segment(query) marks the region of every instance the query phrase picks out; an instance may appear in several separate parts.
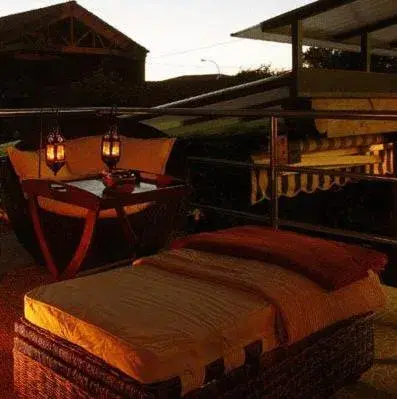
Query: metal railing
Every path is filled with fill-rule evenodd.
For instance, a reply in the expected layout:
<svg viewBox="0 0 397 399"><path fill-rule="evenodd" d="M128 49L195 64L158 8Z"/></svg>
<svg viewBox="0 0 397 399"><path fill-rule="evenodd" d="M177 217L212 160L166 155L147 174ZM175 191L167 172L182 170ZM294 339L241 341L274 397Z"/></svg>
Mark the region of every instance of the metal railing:
<svg viewBox="0 0 397 399"><path fill-rule="evenodd" d="M283 220L279 219L278 176L284 172L289 172L324 175L346 177L358 180L397 183L397 176L381 176L377 175L308 167L298 167L277 164L277 147L278 125L280 118L291 118L298 119L305 118L351 120L377 120L397 121L397 112L393 111L303 111L242 109L238 110L187 108L154 108L132 107L121 107L116 109L119 117L124 118L145 117L146 120L161 115L196 116L205 116L217 118L224 117L245 117L270 118L271 122L270 141L270 166L256 166L248 162L237 162L225 160L204 159L197 157L192 157L197 161L212 162L228 166L255 168L269 168L271 179L271 210L270 223L275 229L281 226L290 227L319 232L384 244L397 245L397 239L376 235L319 226L305 223ZM0 117L17 117L37 115L49 115L55 112L52 108L37 108L33 109L0 109ZM89 107L85 108L67 108L58 110L59 114L72 115L107 115L113 111L110 107ZM249 215L245 212L227 210L228 213L242 216ZM206 206L215 210L216 206Z"/></svg>

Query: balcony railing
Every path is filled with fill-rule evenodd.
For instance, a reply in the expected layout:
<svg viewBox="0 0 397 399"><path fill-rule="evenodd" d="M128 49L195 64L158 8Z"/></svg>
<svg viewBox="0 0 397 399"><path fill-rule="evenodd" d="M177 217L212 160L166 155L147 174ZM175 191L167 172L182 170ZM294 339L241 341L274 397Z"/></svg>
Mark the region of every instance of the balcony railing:
<svg viewBox="0 0 397 399"><path fill-rule="evenodd" d="M224 166L250 168L268 168L271 176L271 209L270 218L263 217L244 212L222 208L210 205L204 206L210 209L237 216L250 217L259 220L268 221L274 228L289 227L329 234L344 237L358 239L371 242L397 246L397 239L378 235L357 232L280 219L279 214L278 181L278 175L285 172L291 172L335 176L341 176L357 180L397 183L397 176L381 176L377 175L308 167L297 167L286 165L280 165L277 160L277 142L279 119L284 118L292 118L296 119L303 118L355 120L397 121L397 112L393 111L297 111L244 109L238 110L232 110L208 108L203 109L197 108L156 108L122 107L117 109L120 118L136 118L148 120L153 117L164 115L221 117L246 117L269 118L271 122L271 132L263 132L270 137L270 164L266 166L258 166L253 163L195 157L190 157L190 162L199 162L220 164ZM0 109L0 117L19 117L35 115L48 115L54 112L53 108L35 109ZM112 111L107 107L88 107L86 108L69 108L59 110L60 114L71 115L82 114L104 116Z"/></svg>

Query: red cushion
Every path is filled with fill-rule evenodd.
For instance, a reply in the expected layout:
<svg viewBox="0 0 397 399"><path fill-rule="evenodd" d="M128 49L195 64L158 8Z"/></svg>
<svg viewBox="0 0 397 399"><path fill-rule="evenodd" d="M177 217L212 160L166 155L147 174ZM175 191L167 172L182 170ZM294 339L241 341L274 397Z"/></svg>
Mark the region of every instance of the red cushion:
<svg viewBox="0 0 397 399"><path fill-rule="evenodd" d="M173 243L172 248L189 248L245 258L254 259L276 264L293 270L306 276L325 288L330 289L337 289L354 282L367 276L369 268L378 273L383 270L388 260L386 255L375 250L353 245L309 236L293 232L280 230L276 231L268 227L254 226L243 226L209 233L203 233L191 236Z"/></svg>

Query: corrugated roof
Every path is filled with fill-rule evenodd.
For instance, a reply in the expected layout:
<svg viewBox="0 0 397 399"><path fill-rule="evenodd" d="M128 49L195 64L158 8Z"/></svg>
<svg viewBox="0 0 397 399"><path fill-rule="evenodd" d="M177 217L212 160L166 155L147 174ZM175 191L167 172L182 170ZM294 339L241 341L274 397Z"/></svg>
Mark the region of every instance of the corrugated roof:
<svg viewBox="0 0 397 399"><path fill-rule="evenodd" d="M153 108L173 108L177 107L192 108L204 110L210 108L230 110L245 109L261 109L271 107L279 107L290 97L290 86L292 79L292 73L284 73L284 74L230 87L158 106ZM245 133L255 131L260 131L264 133L269 120L268 118L207 117L193 116L166 115L147 118L147 116L133 117L145 124L160 130L168 135L179 137L201 134L210 135Z"/></svg>
<svg viewBox="0 0 397 399"><path fill-rule="evenodd" d="M23 32L28 32L37 31L41 28L47 25L63 19L72 16L78 19L83 15L91 22L91 27L95 30L99 29L111 40L115 40L120 47L127 51L130 49L136 51L148 52L148 50L98 17L80 5L75 1L68 1L63 3L19 13L0 17L0 42L8 42L20 38Z"/></svg>
<svg viewBox="0 0 397 399"><path fill-rule="evenodd" d="M311 46L334 48L343 50L360 51L361 33L368 32L371 40L372 52L379 55L397 56L397 0L321 0L280 15L243 30L232 34L235 37L287 43L291 43L291 24L301 18L303 27L303 44Z"/></svg>

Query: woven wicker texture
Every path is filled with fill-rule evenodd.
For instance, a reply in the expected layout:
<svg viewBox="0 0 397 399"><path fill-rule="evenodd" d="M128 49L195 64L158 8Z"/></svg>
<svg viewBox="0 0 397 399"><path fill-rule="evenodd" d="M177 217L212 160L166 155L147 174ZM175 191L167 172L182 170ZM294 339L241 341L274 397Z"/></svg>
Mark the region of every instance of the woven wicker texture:
<svg viewBox="0 0 397 399"><path fill-rule="evenodd" d="M307 398L326 398L348 382L358 379L362 373L372 365L374 352L373 325L371 318L363 317L348 320L307 338L291 347L263 354L255 344L246 348L246 364L227 375L223 375L222 358L207 367L207 384L200 389L187 394L184 399L213 398ZM150 385L142 385L80 349L26 322L22 321L16 324L16 336L14 350L14 367L15 389L21 398L46 398L59 399L87 397L100 398L179 398L180 386L178 379Z"/></svg>

